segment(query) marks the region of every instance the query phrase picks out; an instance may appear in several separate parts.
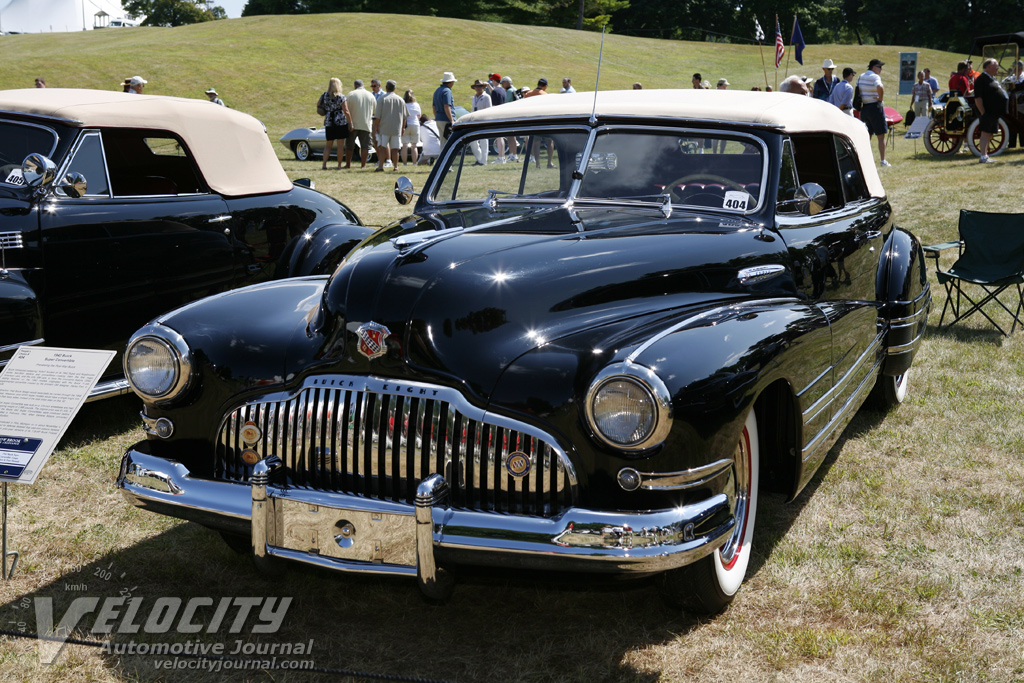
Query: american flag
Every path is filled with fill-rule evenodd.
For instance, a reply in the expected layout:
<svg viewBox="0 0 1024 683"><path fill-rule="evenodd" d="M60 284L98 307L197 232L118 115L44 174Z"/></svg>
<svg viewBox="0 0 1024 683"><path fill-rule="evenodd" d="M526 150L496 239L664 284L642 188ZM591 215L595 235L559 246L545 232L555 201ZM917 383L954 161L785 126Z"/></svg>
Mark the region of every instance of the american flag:
<svg viewBox="0 0 1024 683"><path fill-rule="evenodd" d="M775 45L776 51L775 68L778 69L785 53L785 49L780 27L778 22L778 18L776 18L776 36Z"/></svg>

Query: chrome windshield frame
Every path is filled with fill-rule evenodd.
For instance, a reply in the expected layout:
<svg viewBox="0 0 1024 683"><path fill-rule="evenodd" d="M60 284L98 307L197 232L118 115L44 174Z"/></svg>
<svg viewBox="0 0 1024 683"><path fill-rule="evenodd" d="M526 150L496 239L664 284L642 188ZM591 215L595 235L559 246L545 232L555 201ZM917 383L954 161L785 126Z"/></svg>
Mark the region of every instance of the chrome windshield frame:
<svg viewBox="0 0 1024 683"><path fill-rule="evenodd" d="M591 126L569 123L538 122L521 126L509 125L491 128L474 128L463 136L468 142L477 137L506 138L513 135L530 137L543 131L586 132L588 137L582 152L581 167L575 168L566 196L553 198L520 195L510 196L492 190L488 196L459 199L437 199L447 171L437 172L432 176L430 185L424 193L424 201L432 206L488 206L493 209L502 204L543 204L571 208L577 204L605 206L609 204L661 209L665 206L725 213L737 217L748 217L764 210L767 199L766 189L770 171L769 165L770 149L764 139L750 132L724 129L715 125L706 128L689 126L651 125L629 122L617 122ZM669 202L664 201L665 194L652 194L649 199L637 197L578 197L586 175L594 148L600 136L615 132L635 132L669 135L673 134L736 140L753 145L761 154L761 170L759 182L762 189L755 206L742 211L721 208L681 204L672 196ZM436 162L442 166L451 163L455 149L454 145L445 150Z"/></svg>

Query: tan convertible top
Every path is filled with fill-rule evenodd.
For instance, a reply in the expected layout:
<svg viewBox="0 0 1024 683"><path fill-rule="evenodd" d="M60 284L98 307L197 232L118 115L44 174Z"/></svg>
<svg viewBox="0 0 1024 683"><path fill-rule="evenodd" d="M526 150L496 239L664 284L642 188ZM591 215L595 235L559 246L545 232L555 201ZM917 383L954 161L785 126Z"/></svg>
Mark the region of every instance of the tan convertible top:
<svg viewBox="0 0 1024 683"><path fill-rule="evenodd" d="M804 96L778 92L711 90L644 90L598 91L596 101L593 91L532 97L509 104L477 111L459 118L457 125L473 122L528 122L533 119L553 117L589 117L594 110L599 122L603 116L630 116L652 118L666 118L713 122L730 122L777 127L787 132L834 132L849 138L853 143L862 167L862 176L872 197L884 197L885 193L873 160L870 141L865 125L858 120L841 112L833 105Z"/></svg>
<svg viewBox="0 0 1024 683"><path fill-rule="evenodd" d="M19 112L68 120L83 128L143 128L169 131L180 137L196 161L204 178L211 189L223 195L239 196L288 191L293 185L282 168L262 124L251 116L204 100L81 89L27 89L0 91L0 112Z"/></svg>

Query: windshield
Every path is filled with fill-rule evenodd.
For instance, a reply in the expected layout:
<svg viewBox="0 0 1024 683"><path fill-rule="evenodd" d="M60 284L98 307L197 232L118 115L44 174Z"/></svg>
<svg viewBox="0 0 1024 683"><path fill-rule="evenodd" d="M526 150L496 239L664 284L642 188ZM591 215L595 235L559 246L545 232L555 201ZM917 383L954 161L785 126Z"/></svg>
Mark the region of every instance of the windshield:
<svg viewBox="0 0 1024 683"><path fill-rule="evenodd" d="M52 156L57 140L56 133L50 129L35 125L0 120L0 183L19 186L24 184L21 172L22 163L29 154L38 153L48 156Z"/></svg>
<svg viewBox="0 0 1024 683"><path fill-rule="evenodd" d="M447 158L447 164L439 176L433 201L483 201L491 198L498 203L522 199L561 202L571 199L581 202L646 202L664 204L667 194L673 205L708 208L740 213L754 210L761 205L766 168L764 144L757 138L739 133L658 128L608 127L594 131L541 128L478 134L460 138ZM596 136L585 165L584 158L591 133Z"/></svg>

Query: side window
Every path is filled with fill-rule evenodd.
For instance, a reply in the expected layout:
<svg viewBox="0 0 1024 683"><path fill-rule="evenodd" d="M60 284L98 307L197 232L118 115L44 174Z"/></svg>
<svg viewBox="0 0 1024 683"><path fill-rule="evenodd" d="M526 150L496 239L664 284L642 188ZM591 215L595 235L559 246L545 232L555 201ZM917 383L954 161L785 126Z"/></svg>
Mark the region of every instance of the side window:
<svg viewBox="0 0 1024 683"><path fill-rule="evenodd" d="M176 137L167 132L126 129L108 129L103 132L103 144L106 154L112 192L116 196L138 196L195 194L207 191L195 163L184 144Z"/></svg>
<svg viewBox="0 0 1024 683"><path fill-rule="evenodd" d="M783 145L777 201L781 203L794 198L796 191L800 184L797 173L792 144L790 138L785 138ZM795 209L789 209L789 211L795 211ZM784 211L787 209L779 209Z"/></svg>
<svg viewBox="0 0 1024 683"><path fill-rule="evenodd" d="M800 183L816 183L825 189L827 201L826 210L841 207L845 204L843 188L839 174L834 136L829 134L792 135L793 157Z"/></svg>
<svg viewBox="0 0 1024 683"><path fill-rule="evenodd" d="M81 173L85 177L87 184L86 196L109 196L109 187L101 140L98 132L86 133L79 145L69 166L68 171ZM59 189L57 193L64 194Z"/></svg>
<svg viewBox="0 0 1024 683"><path fill-rule="evenodd" d="M846 140L838 136L834 136L835 147L843 186L847 202L851 202L866 199L868 195L858 161L852 150L852 145Z"/></svg>

